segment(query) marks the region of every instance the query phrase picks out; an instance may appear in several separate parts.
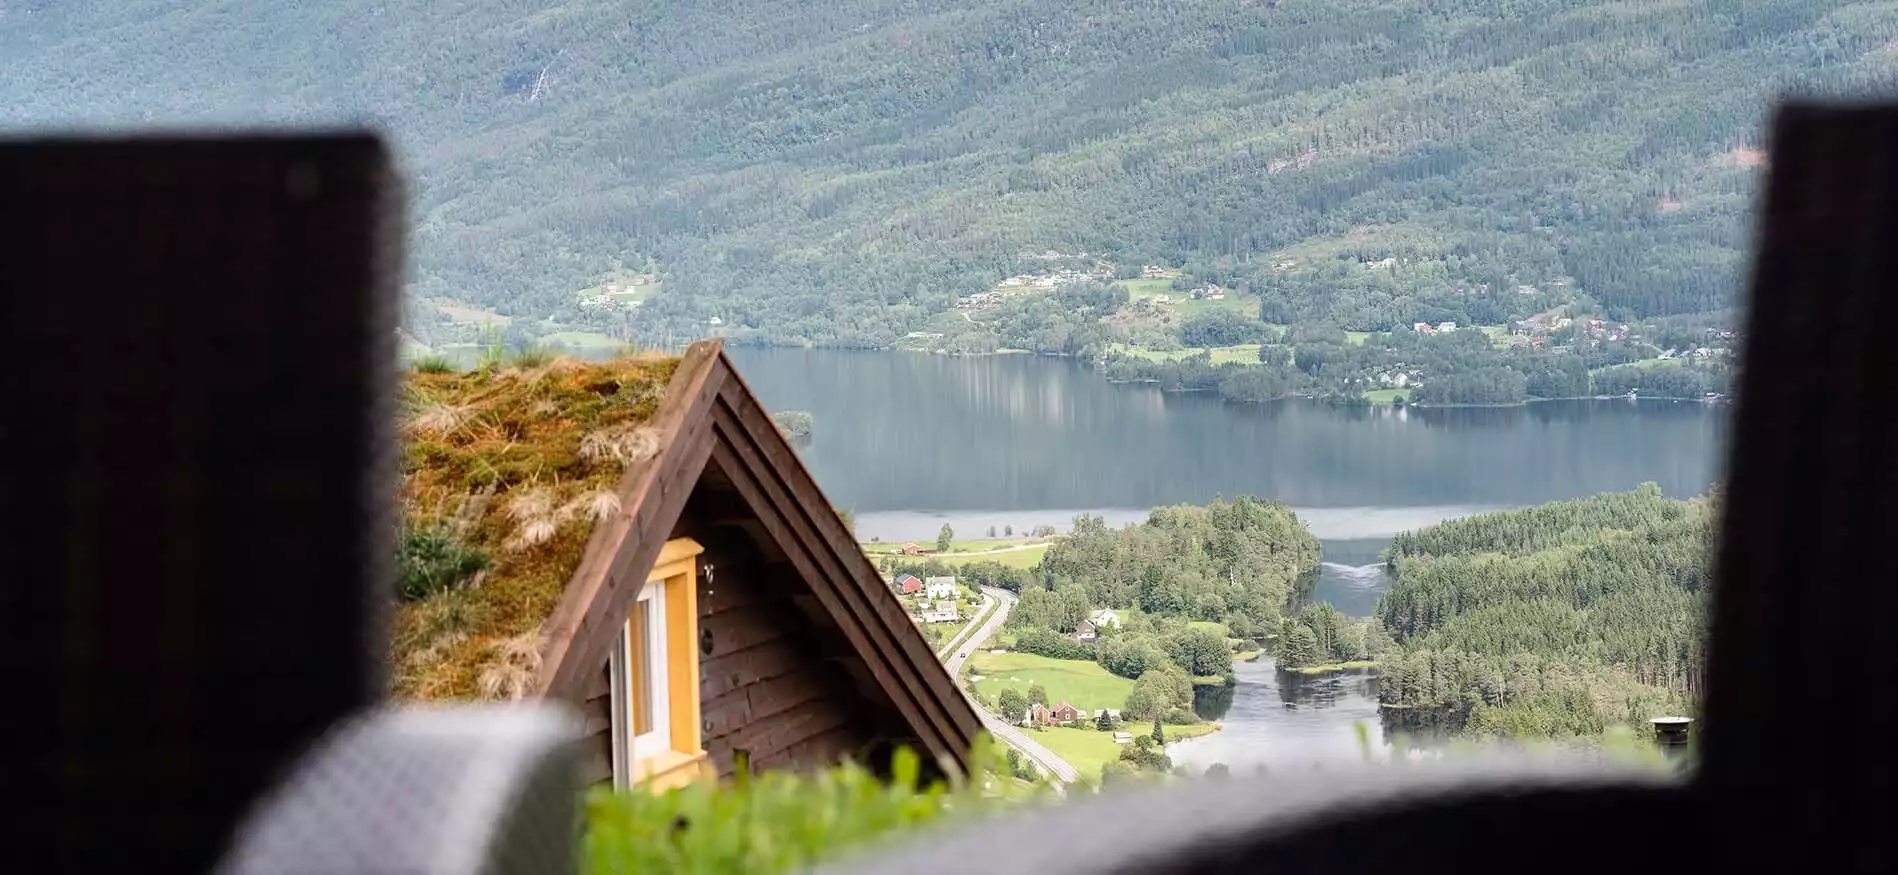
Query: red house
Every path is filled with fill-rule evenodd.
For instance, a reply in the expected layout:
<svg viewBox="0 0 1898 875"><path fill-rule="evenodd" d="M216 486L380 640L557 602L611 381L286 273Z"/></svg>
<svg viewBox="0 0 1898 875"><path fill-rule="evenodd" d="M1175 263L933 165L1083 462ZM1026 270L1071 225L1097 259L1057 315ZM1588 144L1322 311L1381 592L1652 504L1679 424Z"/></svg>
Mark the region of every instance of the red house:
<svg viewBox="0 0 1898 875"><path fill-rule="evenodd" d="M1051 722L1058 724L1075 721L1081 719L1081 712L1069 703L1064 701L1049 710L1049 718Z"/></svg>
<svg viewBox="0 0 1898 875"><path fill-rule="evenodd" d="M924 589L924 584L920 579L908 574L902 574L893 583L901 594L910 595L921 593Z"/></svg>

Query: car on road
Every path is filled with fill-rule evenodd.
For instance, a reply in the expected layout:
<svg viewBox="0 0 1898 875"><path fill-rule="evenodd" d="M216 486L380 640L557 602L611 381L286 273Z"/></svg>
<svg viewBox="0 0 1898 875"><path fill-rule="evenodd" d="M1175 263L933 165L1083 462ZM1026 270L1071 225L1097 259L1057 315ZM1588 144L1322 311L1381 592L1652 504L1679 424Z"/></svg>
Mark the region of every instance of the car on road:
<svg viewBox="0 0 1898 875"><path fill-rule="evenodd" d="M960 658L967 659L970 655L970 651L965 651L960 654Z"/></svg>

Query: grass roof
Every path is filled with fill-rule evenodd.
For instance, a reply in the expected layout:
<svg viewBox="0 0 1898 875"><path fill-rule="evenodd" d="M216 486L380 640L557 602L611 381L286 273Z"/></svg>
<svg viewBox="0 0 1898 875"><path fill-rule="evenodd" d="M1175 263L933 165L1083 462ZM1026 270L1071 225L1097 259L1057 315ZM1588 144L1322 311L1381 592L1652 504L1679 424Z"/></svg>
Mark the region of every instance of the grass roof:
<svg viewBox="0 0 1898 875"><path fill-rule="evenodd" d="M580 561L594 523L620 511L616 488L627 465L654 456L660 449L657 431L649 427L678 359L638 354L593 364L562 358L516 363L464 373L409 373L404 390L402 507L406 596L399 591L391 654L392 694L409 699L514 698L527 692L539 667L539 632ZM417 576L417 567L450 569L432 576Z"/></svg>

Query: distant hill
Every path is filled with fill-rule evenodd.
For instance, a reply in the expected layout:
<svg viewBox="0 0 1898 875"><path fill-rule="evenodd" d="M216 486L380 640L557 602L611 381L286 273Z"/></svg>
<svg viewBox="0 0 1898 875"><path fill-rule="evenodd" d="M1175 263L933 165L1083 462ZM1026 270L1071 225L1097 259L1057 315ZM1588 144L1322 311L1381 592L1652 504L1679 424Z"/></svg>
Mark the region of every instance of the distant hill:
<svg viewBox="0 0 1898 875"><path fill-rule="evenodd" d="M1193 277L1255 292L1270 321L1321 320L1349 330L1376 330L1439 312L1486 324L1585 295L1618 318L1720 310L1737 291L1769 95L1793 88L1832 94L1862 92L1898 77L1898 3L1824 0L718 0L690 3L314 0L304 3L25 0L0 4L0 118L12 128L83 123L384 120L395 135L414 183L413 299L443 298L513 316L557 317L564 327L690 336L716 316L725 331L772 341L884 346L1023 266L1018 253L1049 250L1187 268ZM664 281L637 312L579 307L578 294L618 271L656 271ZM429 319L416 319L417 337L435 343Z"/></svg>

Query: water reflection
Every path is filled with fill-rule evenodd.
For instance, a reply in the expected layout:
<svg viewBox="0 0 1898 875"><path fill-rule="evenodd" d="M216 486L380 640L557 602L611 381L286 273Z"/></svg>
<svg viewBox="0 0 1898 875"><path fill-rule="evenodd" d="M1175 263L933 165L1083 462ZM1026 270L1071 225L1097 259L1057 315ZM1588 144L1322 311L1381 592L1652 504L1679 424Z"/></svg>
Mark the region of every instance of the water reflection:
<svg viewBox="0 0 1898 875"><path fill-rule="evenodd" d="M1175 762L1196 773L1219 761L1238 771L1264 765L1275 767L1307 767L1314 763L1359 761L1365 753L1358 739L1358 723L1367 729L1374 754L1381 755L1389 749L1380 730L1374 673L1362 670L1315 678L1279 671L1269 657L1235 665L1238 686L1230 688L1229 701L1221 702L1219 692L1205 691L1207 710L1225 709L1220 719L1223 729L1208 736L1180 741L1168 747Z"/></svg>
<svg viewBox="0 0 1898 875"><path fill-rule="evenodd" d="M1302 508L1400 508L1434 506L1510 506L1621 489L1652 479L1671 495L1698 494L1712 479L1726 425L1725 410L1690 403L1610 401L1557 402L1509 408L1343 408L1313 404L1231 405L1209 396L1110 384L1076 361L1030 356L952 357L835 350L738 348L731 355L769 408L810 410L815 418L813 441L802 453L830 498L865 515L881 511L1030 511L1061 508L1144 508L1243 493L1275 498Z"/></svg>

